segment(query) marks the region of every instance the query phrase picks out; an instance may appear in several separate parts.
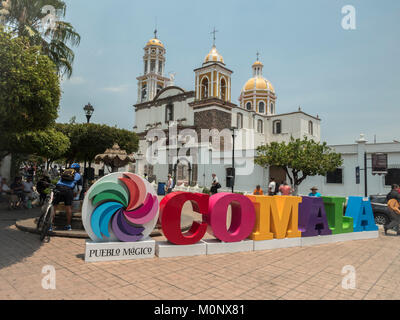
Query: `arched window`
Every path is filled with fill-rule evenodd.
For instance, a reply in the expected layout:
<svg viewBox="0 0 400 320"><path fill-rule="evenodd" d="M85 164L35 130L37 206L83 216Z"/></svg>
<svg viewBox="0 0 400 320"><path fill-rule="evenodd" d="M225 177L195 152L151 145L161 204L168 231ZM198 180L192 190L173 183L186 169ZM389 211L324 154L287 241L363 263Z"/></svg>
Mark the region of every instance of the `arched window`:
<svg viewBox="0 0 400 320"><path fill-rule="evenodd" d="M275 114L275 108L274 103L271 103L270 106L271 114Z"/></svg>
<svg viewBox="0 0 400 320"><path fill-rule="evenodd" d="M282 132L282 124L281 120L275 120L273 123L273 134L281 134Z"/></svg>
<svg viewBox="0 0 400 320"><path fill-rule="evenodd" d="M259 104L259 108L257 109L259 109L259 113L260 113L264 114L265 112L265 104L262 100Z"/></svg>
<svg viewBox="0 0 400 320"><path fill-rule="evenodd" d="M238 113L237 116L237 129L242 129L243 127L243 115L240 113Z"/></svg>
<svg viewBox="0 0 400 320"><path fill-rule="evenodd" d="M263 122L260 118L257 123L257 132L259 133L263 133Z"/></svg>
<svg viewBox="0 0 400 320"><path fill-rule="evenodd" d="M220 82L220 95L221 99L225 101L226 99L226 82L224 78L222 78Z"/></svg>
<svg viewBox="0 0 400 320"><path fill-rule="evenodd" d="M207 78L205 78L202 80L201 87L201 97L204 99L208 98L208 95L209 83Z"/></svg>
<svg viewBox="0 0 400 320"><path fill-rule="evenodd" d="M248 102L246 105L246 109L250 111L251 109L252 111L252 106L251 102Z"/></svg>
<svg viewBox="0 0 400 320"><path fill-rule="evenodd" d="M163 64L162 61L159 61L158 70L158 74L162 75L163 71L162 73L163 69L162 71L163 68Z"/></svg>
<svg viewBox="0 0 400 320"><path fill-rule="evenodd" d="M150 72L155 72L155 70L156 60L152 59L151 58L150 67Z"/></svg>
<svg viewBox="0 0 400 320"><path fill-rule="evenodd" d="M311 121L309 121L308 126L308 131L310 135L313 135L313 122Z"/></svg>
<svg viewBox="0 0 400 320"><path fill-rule="evenodd" d="M167 124L169 121L173 121L174 119L174 108L173 104L169 104L166 106L166 110L165 121Z"/></svg>
<svg viewBox="0 0 400 320"><path fill-rule="evenodd" d="M144 67L144 74L147 74L148 65L148 61L146 59Z"/></svg>
<svg viewBox="0 0 400 320"><path fill-rule="evenodd" d="M143 84L141 92L141 97L142 101L146 100L147 96L147 85L145 84Z"/></svg>

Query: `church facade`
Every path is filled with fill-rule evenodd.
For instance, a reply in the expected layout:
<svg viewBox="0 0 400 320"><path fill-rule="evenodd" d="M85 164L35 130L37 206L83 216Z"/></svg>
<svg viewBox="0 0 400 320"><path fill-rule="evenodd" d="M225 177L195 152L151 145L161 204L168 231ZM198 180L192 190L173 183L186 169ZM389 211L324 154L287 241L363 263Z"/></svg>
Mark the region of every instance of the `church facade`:
<svg viewBox="0 0 400 320"><path fill-rule="evenodd" d="M232 92L232 82L233 72L225 63L223 56L218 52L215 43L199 67L194 69L194 79L193 88L186 90L176 85L173 75L168 78L164 76L166 57L166 48L156 34L154 38L149 40L144 48L143 65L143 75L138 76L138 97L135 106L135 125L134 130L140 137L140 144L135 171L140 174L145 174L157 181L165 182L170 172L178 183L210 187L212 173L216 173L222 186L226 188L227 177L232 167L232 133L236 135L235 148L235 168L248 164L254 156L255 149L260 145L276 142L288 141L292 138L307 138L320 141L320 120L318 116L311 116L300 109L289 113L278 113L279 109L278 98L272 83L263 76L264 64L257 58L249 70L252 76L246 81L240 93ZM236 171L235 190L241 191L252 190L257 183L265 187L270 177L274 176L278 180L286 180L286 174L277 168L264 169L254 165L251 171ZM192 147L183 155L178 151L185 147L185 140L181 136L188 132L196 132L196 157L193 156ZM165 155L164 160L159 162L149 161L149 156L160 152ZM149 137L149 133L156 131L165 133L164 143L160 143L159 137ZM212 132L211 136L204 139L201 132ZM177 132L175 142L171 135L171 131ZM233 97L239 95L238 104L233 102ZM150 149L158 141L156 149ZM217 134L217 139L212 138Z"/></svg>

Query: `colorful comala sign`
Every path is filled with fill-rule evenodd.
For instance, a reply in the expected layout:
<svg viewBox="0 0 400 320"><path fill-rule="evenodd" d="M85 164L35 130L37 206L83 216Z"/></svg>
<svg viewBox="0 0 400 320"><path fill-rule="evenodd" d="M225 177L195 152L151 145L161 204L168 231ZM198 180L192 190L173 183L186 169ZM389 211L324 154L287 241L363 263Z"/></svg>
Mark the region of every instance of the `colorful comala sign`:
<svg viewBox="0 0 400 320"><path fill-rule="evenodd" d="M377 230L370 201L360 197L349 197L345 216L343 210L346 200L342 197L325 197L321 198L290 196L247 196L229 193L220 193L210 196L205 194L182 192L174 192L164 197L159 204L154 189L148 181L133 173L113 173L101 179L90 188L85 197L82 214L83 224L90 238L95 242L136 242L146 239L155 227L158 217L165 237L174 245L189 245L198 243L208 232L223 242L239 242L246 239L257 241L290 238L311 237ZM193 209L201 215L201 221L193 222L189 231L183 233L181 229L181 212L185 202L191 202ZM227 228L227 216L231 209L231 223Z"/></svg>

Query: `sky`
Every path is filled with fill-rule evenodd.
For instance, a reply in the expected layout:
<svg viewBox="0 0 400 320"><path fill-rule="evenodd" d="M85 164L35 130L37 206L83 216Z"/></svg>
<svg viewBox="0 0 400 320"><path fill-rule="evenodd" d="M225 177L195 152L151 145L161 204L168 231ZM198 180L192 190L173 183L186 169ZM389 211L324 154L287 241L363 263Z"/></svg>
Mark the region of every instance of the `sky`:
<svg viewBox="0 0 400 320"><path fill-rule="evenodd" d="M94 106L95 111L91 121L132 130L135 124L133 105L137 102L137 77L143 73L143 47L152 36L157 21L158 37L166 46L166 72L176 73L175 84L186 90L194 90L194 69L200 67L212 46L212 31L215 26L218 31L216 45L228 68L232 70L232 102L237 103L241 89L252 74L251 65L255 62L257 50L264 65L263 75L274 85L277 96L276 112L281 113L297 111L299 106L307 113L321 118L321 138L329 144L352 144L363 132L369 142L385 142L400 140L399 120L400 68L400 0L305 0L301 1L293 0L167 0L138 1L134 0L64 0L67 4L67 14L64 20L70 22L82 36L80 46L73 49L76 55L71 79L62 81L63 92L58 122L67 122L75 115L78 122L86 122L83 107L89 102ZM342 8L346 5L353 5L356 11L356 30L345 30L342 26Z"/></svg>

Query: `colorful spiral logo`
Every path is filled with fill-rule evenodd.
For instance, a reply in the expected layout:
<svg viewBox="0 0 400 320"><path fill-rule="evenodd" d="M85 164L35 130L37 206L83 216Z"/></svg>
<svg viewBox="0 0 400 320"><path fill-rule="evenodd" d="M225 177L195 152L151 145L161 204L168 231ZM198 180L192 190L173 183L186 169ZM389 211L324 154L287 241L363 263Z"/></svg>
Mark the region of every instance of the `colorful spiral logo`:
<svg viewBox="0 0 400 320"><path fill-rule="evenodd" d="M90 238L96 242L108 242L112 241L135 242L147 238L154 228L157 222L159 205L157 196L151 184L146 180L135 174L129 173L114 173L104 177L95 183L87 192L84 201L82 209L82 218L84 227Z"/></svg>

